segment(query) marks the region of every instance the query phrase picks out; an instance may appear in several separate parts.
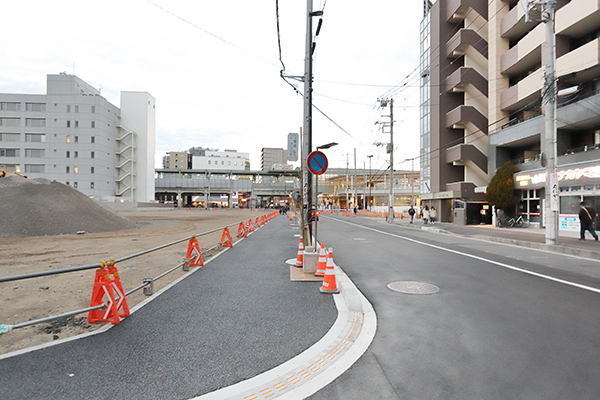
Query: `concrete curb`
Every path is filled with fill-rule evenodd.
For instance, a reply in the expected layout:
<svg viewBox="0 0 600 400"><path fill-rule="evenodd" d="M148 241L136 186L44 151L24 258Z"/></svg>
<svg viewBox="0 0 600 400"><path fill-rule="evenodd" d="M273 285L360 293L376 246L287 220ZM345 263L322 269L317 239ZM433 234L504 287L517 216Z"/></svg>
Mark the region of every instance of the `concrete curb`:
<svg viewBox="0 0 600 400"><path fill-rule="evenodd" d="M320 340L311 347L292 359L266 372L244 381L195 398L194 400L256 399L276 398L283 399L303 399L323 388L349 369L365 352L371 343L376 333L377 321L374 309L339 266L334 266L340 294L333 294L338 312L338 317L329 332Z"/></svg>

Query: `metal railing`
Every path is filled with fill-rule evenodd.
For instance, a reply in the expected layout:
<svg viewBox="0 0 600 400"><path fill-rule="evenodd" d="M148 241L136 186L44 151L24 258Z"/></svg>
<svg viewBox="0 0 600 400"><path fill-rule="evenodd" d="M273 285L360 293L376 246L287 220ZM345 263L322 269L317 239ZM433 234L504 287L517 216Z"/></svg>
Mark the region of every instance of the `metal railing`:
<svg viewBox="0 0 600 400"><path fill-rule="evenodd" d="M104 310L107 304L102 304L96 306L84 308L60 314L32 320L12 325L6 325L0 324L0 336L13 330L33 325L88 312L100 309ZM42 272L20 275L5 277L0 277L0 283L15 281L80 271L100 268L104 268L106 263L102 262L97 264L74 267ZM229 227L238 226L246 221L240 221L235 223L227 225L194 235L190 236L165 244L133 254L122 257L114 260L113 265L117 263L125 261L163 249L189 240L195 237L199 237L224 230ZM146 296L151 296L154 292L154 282L182 267L185 271L190 270L185 268L186 260L153 278L144 278L142 284L126 292L125 297L132 294L137 291L143 289ZM224 243L220 242L215 245L202 251L206 253L218 248L222 248ZM230 238L236 238L240 239L241 234L239 232ZM248 223L252 222L251 218Z"/></svg>

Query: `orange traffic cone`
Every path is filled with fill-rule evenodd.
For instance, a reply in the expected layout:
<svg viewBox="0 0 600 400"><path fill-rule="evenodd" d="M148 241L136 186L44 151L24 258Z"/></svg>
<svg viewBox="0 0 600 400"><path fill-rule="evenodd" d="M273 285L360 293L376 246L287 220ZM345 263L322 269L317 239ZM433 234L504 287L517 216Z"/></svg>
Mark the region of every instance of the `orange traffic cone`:
<svg viewBox="0 0 600 400"><path fill-rule="evenodd" d="M327 257L327 256L324 244L321 244L321 246L318 261L317 269L314 275L317 276L324 276L326 271Z"/></svg>
<svg viewBox="0 0 600 400"><path fill-rule="evenodd" d="M289 214L288 213L289 220L292 221L292 216Z"/></svg>
<svg viewBox="0 0 600 400"><path fill-rule="evenodd" d="M337 287L334 269L333 262L332 250L330 247L329 251L326 266L326 270L324 278L322 287L320 289L320 293L329 293L333 294L336 293L340 293Z"/></svg>
<svg viewBox="0 0 600 400"><path fill-rule="evenodd" d="M294 266L301 268L303 267L303 257L304 249L303 240L301 237L300 239L297 256L296 265Z"/></svg>

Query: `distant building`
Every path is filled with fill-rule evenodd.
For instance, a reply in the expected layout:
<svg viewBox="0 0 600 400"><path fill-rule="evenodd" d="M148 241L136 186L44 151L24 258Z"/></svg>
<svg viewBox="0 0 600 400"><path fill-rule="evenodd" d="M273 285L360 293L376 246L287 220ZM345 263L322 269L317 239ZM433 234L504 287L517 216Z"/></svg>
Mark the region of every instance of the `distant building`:
<svg viewBox="0 0 600 400"><path fill-rule="evenodd" d="M0 168L8 172L19 172L31 178L44 178L68 184L85 194L104 201L122 200L139 202L154 201L155 105L155 99L147 92L121 92L121 110L102 97L99 91L76 76L62 73L47 76L47 94L0 94Z"/></svg>
<svg viewBox="0 0 600 400"><path fill-rule="evenodd" d="M222 152L205 149L204 156L192 156L192 169L197 170L229 171L239 172L250 171L250 164L249 153L240 153L235 150L225 150Z"/></svg>
<svg viewBox="0 0 600 400"><path fill-rule="evenodd" d="M274 164L287 164L287 151L281 148L262 148L261 155L261 170L271 170Z"/></svg>
<svg viewBox="0 0 600 400"><path fill-rule="evenodd" d="M191 168L191 155L186 152L168 152L166 156L163 157L163 168L168 169L187 169Z"/></svg>

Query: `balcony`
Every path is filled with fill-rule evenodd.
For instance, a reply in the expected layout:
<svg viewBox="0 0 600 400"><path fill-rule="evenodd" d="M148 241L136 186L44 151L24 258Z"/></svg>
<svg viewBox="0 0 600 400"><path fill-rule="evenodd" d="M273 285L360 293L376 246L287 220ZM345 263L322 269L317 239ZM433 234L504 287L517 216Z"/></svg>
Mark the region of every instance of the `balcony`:
<svg viewBox="0 0 600 400"><path fill-rule="evenodd" d="M447 43L446 56L450 58L457 58L463 56L470 47L471 47L487 59L487 41L476 32L470 29L460 29Z"/></svg>
<svg viewBox="0 0 600 400"><path fill-rule="evenodd" d="M449 163L462 165L470 161L482 171L487 174L487 167L488 159L486 155L481 152L478 148L471 144L461 144L451 147L446 150L446 162Z"/></svg>
<svg viewBox="0 0 600 400"><path fill-rule="evenodd" d="M484 2L479 1L475 0L449 0L447 4L446 13L447 22L452 23L458 23L464 20L468 14L474 12L482 16L487 15L487 10ZM473 14L470 16L474 18Z"/></svg>
<svg viewBox="0 0 600 400"><path fill-rule="evenodd" d="M555 31L557 35L573 37L581 37L589 33L596 31L600 26L600 0L573 0L567 4L556 12Z"/></svg>
<svg viewBox="0 0 600 400"><path fill-rule="evenodd" d="M446 114L446 127L453 129L465 129L466 124L470 122L479 130L487 135L488 131L488 123L487 118L474 107L470 106L460 105Z"/></svg>
<svg viewBox="0 0 600 400"><path fill-rule="evenodd" d="M512 39L519 38L532 29L540 22L525 22L525 15L526 1L522 0L518 4L511 9L501 22L501 29L500 33L502 38Z"/></svg>
<svg viewBox="0 0 600 400"><path fill-rule="evenodd" d="M474 86L480 93L487 97L488 93L488 81L474 69L469 67L461 67L452 74L446 79L446 84L447 92L450 93L464 92L467 85L470 84Z"/></svg>
<svg viewBox="0 0 600 400"><path fill-rule="evenodd" d="M544 25L538 25L512 48L502 55L501 60L501 73L507 75L516 75L532 69L537 65L541 63L541 45L545 37Z"/></svg>

